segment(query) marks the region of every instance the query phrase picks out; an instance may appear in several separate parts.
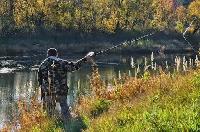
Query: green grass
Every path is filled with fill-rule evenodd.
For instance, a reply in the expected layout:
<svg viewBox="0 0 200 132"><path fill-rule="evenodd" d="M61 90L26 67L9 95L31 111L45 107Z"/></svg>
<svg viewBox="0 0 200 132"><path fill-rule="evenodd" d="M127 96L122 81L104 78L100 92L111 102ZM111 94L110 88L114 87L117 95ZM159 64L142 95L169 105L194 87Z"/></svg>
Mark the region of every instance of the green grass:
<svg viewBox="0 0 200 132"><path fill-rule="evenodd" d="M161 131L200 131L200 71L199 70L195 71L191 71L185 74L169 74L161 73L148 79L139 79L142 80L140 87L144 90L143 92L135 95L129 94L129 98L125 98L117 97L109 99L107 97L88 99L86 98L82 105L86 106L80 110L81 115L87 120L87 129L84 131L91 132L120 132ZM94 109L94 104L98 104L98 102L103 98L105 102L109 102L109 105L106 105L105 110L98 115L94 117L91 113ZM131 84L127 85L125 80L125 83L126 87L123 87L123 89L129 90L131 94L132 91L130 89L136 88ZM136 82L140 80L129 79ZM103 104L99 104L101 106ZM125 88L129 87L128 89Z"/></svg>

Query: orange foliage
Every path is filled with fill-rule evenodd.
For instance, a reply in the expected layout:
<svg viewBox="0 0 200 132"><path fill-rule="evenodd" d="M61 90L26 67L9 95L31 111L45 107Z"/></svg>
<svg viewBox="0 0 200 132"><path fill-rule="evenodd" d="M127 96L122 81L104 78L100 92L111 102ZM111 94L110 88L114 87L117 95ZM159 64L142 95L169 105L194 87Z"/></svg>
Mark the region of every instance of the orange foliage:
<svg viewBox="0 0 200 132"><path fill-rule="evenodd" d="M200 20L200 0L196 0L192 2L189 6L189 14L192 16L197 16Z"/></svg>
<svg viewBox="0 0 200 132"><path fill-rule="evenodd" d="M41 104L36 98L32 98L30 104L23 100L19 100L18 103L18 107L19 115L12 121L14 122L10 124L6 124L5 127L0 131L4 132L17 131L23 132L36 131L45 131L54 124L54 120L50 120L50 119L43 111Z"/></svg>

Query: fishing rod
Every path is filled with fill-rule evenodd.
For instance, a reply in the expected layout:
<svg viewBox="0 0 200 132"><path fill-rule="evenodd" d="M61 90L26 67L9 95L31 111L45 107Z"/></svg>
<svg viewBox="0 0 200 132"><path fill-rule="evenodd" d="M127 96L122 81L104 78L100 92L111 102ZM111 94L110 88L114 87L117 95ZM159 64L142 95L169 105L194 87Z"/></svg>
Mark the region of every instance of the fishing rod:
<svg viewBox="0 0 200 132"><path fill-rule="evenodd" d="M191 48L195 53L197 52L187 38L187 33L188 31L191 27L196 19L195 19L190 23L189 27L187 27L185 31L182 33L184 34L182 34L184 39Z"/></svg>
<svg viewBox="0 0 200 132"><path fill-rule="evenodd" d="M184 39L190 47L196 54L197 52L193 47L191 43L190 43L184 33L183 36Z"/></svg>
<svg viewBox="0 0 200 132"><path fill-rule="evenodd" d="M144 35L129 41L127 41L127 40L117 45L104 49L101 50L97 52L92 52L94 53L90 55L92 56L95 56L103 54L117 48L128 45L129 44L131 44L138 41L142 39L153 35L159 32L161 32L165 30L163 29L159 31L150 32L152 33L146 34ZM97 65L94 61L93 59L89 60L92 62L93 66L97 66ZM82 59L84 59L83 57Z"/></svg>
<svg viewBox="0 0 200 132"><path fill-rule="evenodd" d="M117 48L128 45L129 44L131 44L145 38L153 35L164 30L164 29L160 31L155 31L145 35L139 37L132 40L128 41L127 40L119 44L106 49L102 50L99 51L94 54L96 56L102 54L103 54Z"/></svg>

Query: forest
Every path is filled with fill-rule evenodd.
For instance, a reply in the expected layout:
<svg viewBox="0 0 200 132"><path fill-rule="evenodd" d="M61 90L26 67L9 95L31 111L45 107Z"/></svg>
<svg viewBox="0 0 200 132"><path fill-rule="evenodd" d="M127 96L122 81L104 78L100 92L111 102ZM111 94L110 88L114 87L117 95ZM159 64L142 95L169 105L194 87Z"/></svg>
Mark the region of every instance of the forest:
<svg viewBox="0 0 200 132"><path fill-rule="evenodd" d="M200 0L192 1L189 5L189 3L184 4L182 1L170 0L29 0L0 0L0 36L11 36L15 34L33 34L56 31L57 32L74 32L72 31L87 33L99 32L111 34L121 31L142 31L150 29L164 29L177 32L183 32L184 28L189 24L194 16L200 18L200 11L198 8L200 4Z"/></svg>

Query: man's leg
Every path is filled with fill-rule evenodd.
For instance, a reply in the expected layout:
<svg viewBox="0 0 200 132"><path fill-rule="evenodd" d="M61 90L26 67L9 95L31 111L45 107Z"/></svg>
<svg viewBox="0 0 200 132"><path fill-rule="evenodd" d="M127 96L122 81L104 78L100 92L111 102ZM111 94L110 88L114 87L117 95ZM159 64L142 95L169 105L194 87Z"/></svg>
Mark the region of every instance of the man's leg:
<svg viewBox="0 0 200 132"><path fill-rule="evenodd" d="M55 104L56 104L55 100L53 100L51 96L46 96L43 100L43 107L44 109L47 113L47 115L52 117L55 113Z"/></svg>
<svg viewBox="0 0 200 132"><path fill-rule="evenodd" d="M58 102L60 103L61 111L61 115L63 120L67 120L71 118L69 107L67 103L67 96L58 96Z"/></svg>

